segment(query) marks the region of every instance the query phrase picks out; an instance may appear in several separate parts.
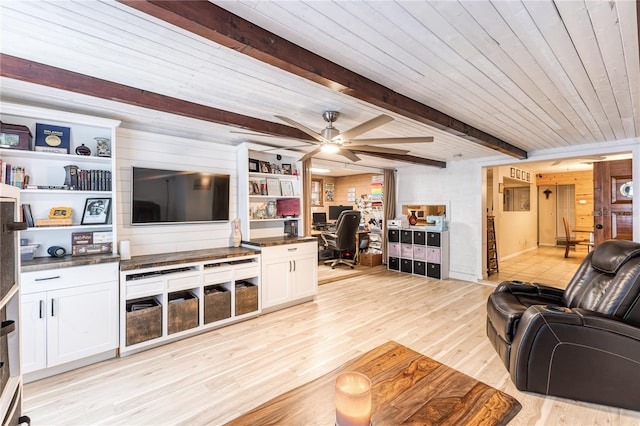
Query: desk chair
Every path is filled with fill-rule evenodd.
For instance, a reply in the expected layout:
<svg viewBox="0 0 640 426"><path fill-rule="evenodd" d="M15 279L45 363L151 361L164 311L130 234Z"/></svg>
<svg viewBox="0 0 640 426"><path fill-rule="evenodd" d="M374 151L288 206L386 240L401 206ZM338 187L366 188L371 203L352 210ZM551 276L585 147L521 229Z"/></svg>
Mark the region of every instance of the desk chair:
<svg viewBox="0 0 640 426"><path fill-rule="evenodd" d="M570 246L581 245L579 244L589 245L591 241L583 239L572 239L569 224L567 217L563 216L563 220L565 231L566 241L564 258L568 258L569 250Z"/></svg>
<svg viewBox="0 0 640 426"><path fill-rule="evenodd" d="M326 231L321 234L325 247L332 250L339 252L338 258L323 262L327 264L331 263L331 268L334 269L336 265L341 264L349 265L352 270L355 266L356 256L356 236L360 222L360 211L354 211L350 210L341 212L335 224L335 231L332 232ZM342 253L346 251L354 251L354 259L344 259Z"/></svg>

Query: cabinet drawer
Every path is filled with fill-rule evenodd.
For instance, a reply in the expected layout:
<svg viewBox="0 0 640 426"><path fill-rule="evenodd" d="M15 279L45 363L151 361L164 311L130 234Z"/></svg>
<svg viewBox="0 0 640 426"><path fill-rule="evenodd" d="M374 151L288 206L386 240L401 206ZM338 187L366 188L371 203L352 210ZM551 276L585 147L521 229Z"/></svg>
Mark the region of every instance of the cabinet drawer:
<svg viewBox="0 0 640 426"><path fill-rule="evenodd" d="M408 273L412 273L413 271L413 261L409 259L400 259L400 270L403 272Z"/></svg>
<svg viewBox="0 0 640 426"><path fill-rule="evenodd" d="M427 235L427 245L429 246L440 247L441 245L441 234L436 232L429 232Z"/></svg>
<svg viewBox="0 0 640 426"><path fill-rule="evenodd" d="M421 245L425 245L426 240L425 235L425 231L414 231L413 234L413 244Z"/></svg>
<svg viewBox="0 0 640 426"><path fill-rule="evenodd" d="M267 260L280 259L285 259L294 256L309 254L316 256L318 252L318 243L314 241L313 242L298 244L284 244L280 246L266 247L262 249L262 258Z"/></svg>
<svg viewBox="0 0 640 426"><path fill-rule="evenodd" d="M423 260L427 260L427 248L424 246L413 246L413 257L414 259Z"/></svg>
<svg viewBox="0 0 640 426"><path fill-rule="evenodd" d="M245 264L236 266L234 270L234 279L236 280L241 279L245 279L255 277L259 275L259 270L257 261Z"/></svg>
<svg viewBox="0 0 640 426"><path fill-rule="evenodd" d="M413 252L413 246L410 244L401 244L401 257L404 258L412 258Z"/></svg>
<svg viewBox="0 0 640 426"><path fill-rule="evenodd" d="M51 289L66 288L99 283L118 281L118 263L115 262L101 264L52 269L47 270L22 273L21 278L22 288L21 286L22 293L27 294L39 291L45 291Z"/></svg>
<svg viewBox="0 0 640 426"><path fill-rule="evenodd" d="M441 263L441 249L439 248L435 248L429 247L428 249L427 247L426 259L428 262L437 263Z"/></svg>
<svg viewBox="0 0 640 426"><path fill-rule="evenodd" d="M396 242L392 243L390 242L388 245L388 255L391 256L396 257L400 257L400 244Z"/></svg>
<svg viewBox="0 0 640 426"><path fill-rule="evenodd" d="M212 268L208 269L204 274L204 285L215 284L227 282L231 281L233 277L233 272L232 268L220 266L222 267Z"/></svg>
<svg viewBox="0 0 640 426"><path fill-rule="evenodd" d="M174 277L169 277L167 280L167 288L170 290L181 290L198 287L200 284L200 276L199 271L195 273L191 273Z"/></svg>
<svg viewBox="0 0 640 426"><path fill-rule="evenodd" d="M399 258L397 257L389 257L388 260L388 269L393 270L399 270Z"/></svg>
<svg viewBox="0 0 640 426"><path fill-rule="evenodd" d="M389 229L388 232L388 241L391 242L398 242L400 241L399 234L399 230L397 229Z"/></svg>
<svg viewBox="0 0 640 426"><path fill-rule="evenodd" d="M164 291L164 282L161 278L157 277L155 278L151 278L135 280L131 280L126 282L126 298L129 299L151 295L159 294Z"/></svg>
<svg viewBox="0 0 640 426"><path fill-rule="evenodd" d="M409 230L401 230L400 233L400 242L406 244L412 244L413 242L413 231Z"/></svg>
<svg viewBox="0 0 640 426"><path fill-rule="evenodd" d="M426 273L426 264L424 261L420 261L414 260L413 269L413 273L415 274L424 276Z"/></svg>
<svg viewBox="0 0 640 426"><path fill-rule="evenodd" d="M433 278L437 279L441 279L441 265L437 264L429 263L427 263L427 276Z"/></svg>

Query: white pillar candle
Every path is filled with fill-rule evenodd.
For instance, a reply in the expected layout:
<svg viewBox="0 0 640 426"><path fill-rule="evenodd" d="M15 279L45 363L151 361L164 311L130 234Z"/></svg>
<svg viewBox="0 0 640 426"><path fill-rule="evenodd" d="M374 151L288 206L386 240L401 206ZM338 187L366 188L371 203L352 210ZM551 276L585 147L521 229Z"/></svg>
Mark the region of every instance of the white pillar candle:
<svg viewBox="0 0 640 426"><path fill-rule="evenodd" d="M336 426L369 426L371 422L371 382L368 377L363 374L356 372L350 371L342 373L336 378L335 390L336 422Z"/></svg>

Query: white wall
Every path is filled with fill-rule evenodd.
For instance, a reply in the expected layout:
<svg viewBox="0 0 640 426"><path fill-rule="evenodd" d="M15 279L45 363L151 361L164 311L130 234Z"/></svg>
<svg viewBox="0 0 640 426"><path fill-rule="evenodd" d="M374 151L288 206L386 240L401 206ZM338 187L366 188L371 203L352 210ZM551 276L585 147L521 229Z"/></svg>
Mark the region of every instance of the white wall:
<svg viewBox="0 0 640 426"><path fill-rule="evenodd" d="M399 169L397 175L397 200L396 211L400 212L402 204L447 204L447 219L450 236L450 277L463 280L474 281L482 278L482 242L483 223L485 216L482 212L483 196L482 167L473 161L449 162L444 170L431 167L415 166Z"/></svg>
<svg viewBox="0 0 640 426"><path fill-rule="evenodd" d="M117 150L116 167L117 171L116 190L119 196L116 207L119 240L130 240L132 256L231 246L231 222L221 222L202 224L189 224L141 225L131 226L130 208L131 196L131 166L165 169L219 173L230 175L230 219L237 217L237 174L236 147L220 144L119 128L117 132Z"/></svg>

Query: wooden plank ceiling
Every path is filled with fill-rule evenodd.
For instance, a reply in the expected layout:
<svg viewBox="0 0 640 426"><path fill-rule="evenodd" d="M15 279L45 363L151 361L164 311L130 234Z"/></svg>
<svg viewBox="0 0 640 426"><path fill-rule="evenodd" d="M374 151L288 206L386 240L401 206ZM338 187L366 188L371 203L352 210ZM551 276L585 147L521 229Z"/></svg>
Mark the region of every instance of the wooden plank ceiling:
<svg viewBox="0 0 640 426"><path fill-rule="evenodd" d="M504 2L380 2L300 1L222 2L96 2L41 1L35 2L1 2L2 99L31 102L122 119L124 126L234 144L248 140L280 146L306 146L307 136L281 123L274 115L285 115L319 132L325 126L320 113L329 109L342 112L336 126L343 131L385 112L396 120L363 135L368 138L387 137L434 136L434 143L394 145L410 151L410 157L429 159L425 164L438 165L457 159L509 156L520 158L546 150L640 137L640 95L637 3L633 2L552 2L548 1ZM295 136L298 140L232 133L234 126L278 135ZM390 166L389 161L365 155L362 163ZM33 31L44 22L56 22L46 31ZM62 85L60 76L79 76Z"/></svg>

